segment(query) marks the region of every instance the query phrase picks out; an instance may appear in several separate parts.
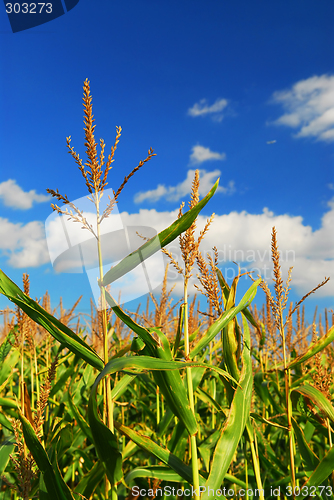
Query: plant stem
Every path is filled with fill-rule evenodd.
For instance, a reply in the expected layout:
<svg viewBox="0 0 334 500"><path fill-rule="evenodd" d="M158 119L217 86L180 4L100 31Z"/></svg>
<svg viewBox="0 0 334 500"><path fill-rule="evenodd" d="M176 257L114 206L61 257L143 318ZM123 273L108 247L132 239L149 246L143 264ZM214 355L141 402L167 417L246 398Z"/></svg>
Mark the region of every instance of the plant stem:
<svg viewBox="0 0 334 500"><path fill-rule="evenodd" d="M197 451L196 436L192 434L191 439L191 460L192 464L193 484L194 490L199 490L199 477L198 468ZM189 279L185 278L184 283L184 333L185 355L186 360L190 359L189 358L189 342L188 319L188 313L187 290L188 280ZM187 385L188 389L188 393L190 408L195 416L193 387L191 369L189 366L186 370Z"/></svg>
<svg viewBox="0 0 334 500"><path fill-rule="evenodd" d="M295 474L294 451L294 444L292 424L292 406L290 398L290 372L287 368L286 346L285 339L285 334L283 324L283 316L281 308L280 311L280 332L282 340L283 353L284 367L285 389L286 403L286 408L288 424L289 449L290 459L290 474L292 490L294 493L296 482Z"/></svg>
<svg viewBox="0 0 334 500"><path fill-rule="evenodd" d="M114 432L113 417L113 408L111 395L110 378L109 376L105 378L104 395L104 413L103 417L112 433ZM104 287L101 287L101 300L102 318L103 340L103 353L104 363L108 364L108 330L107 317L106 304L105 291ZM100 280L103 281L103 266L100 235L100 210L99 203L101 196L97 190L95 190L95 200L97 223L97 242L99 266L99 270ZM115 492L115 486L110 484L110 483L106 475L105 478L105 499L109 497L110 486L111 488L111 499L116 500L117 498L117 489Z"/></svg>
<svg viewBox="0 0 334 500"><path fill-rule="evenodd" d="M108 361L108 330L107 317L106 304L105 291L104 287L101 287L101 301L102 317L103 339L103 354L105 365ZM101 195L97 192L95 192L95 199L97 222L97 246L98 250L99 270L100 280L103 281L103 266L101 246L100 235L100 210L99 203ZM110 377L106 377L106 394L104 394L105 405L106 409L106 417L104 414L105 421L107 421L109 429L114 432L112 404L110 382Z"/></svg>

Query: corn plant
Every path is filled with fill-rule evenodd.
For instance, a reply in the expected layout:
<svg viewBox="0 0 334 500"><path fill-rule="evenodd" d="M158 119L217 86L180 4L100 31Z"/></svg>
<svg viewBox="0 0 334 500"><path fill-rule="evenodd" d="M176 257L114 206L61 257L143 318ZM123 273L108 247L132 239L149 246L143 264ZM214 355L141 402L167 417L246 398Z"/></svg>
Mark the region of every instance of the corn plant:
<svg viewBox="0 0 334 500"><path fill-rule="evenodd" d="M92 233L97 242L101 310L92 311L90 328L82 326L82 318L72 327L77 302L68 313L61 308L59 319L51 309L48 296L41 304L30 297L28 276L24 275L23 291L0 270L0 290L16 307L14 312L7 311L0 351L0 426L0 471L2 475L1 500L16 498L65 499L128 499L140 496L168 498L171 484L174 498L185 495L200 499L238 497L267 499L315 496L333 498L334 472L332 384L334 324L326 311L325 326L314 324L307 328L300 316L300 307L308 293L283 317L287 305L291 270L284 288L281 276L276 229L272 233L275 299L266 283L259 276L237 304L236 295L240 273L229 286L218 266L217 248L206 261L198 248L214 217L209 218L197 241L194 237L198 215L216 192L218 181L203 199L199 199L199 172L195 174L188 211L184 213L182 204L176 221L104 274L99 226L110 215L123 189L134 173L155 156L152 150L125 179L101 214L100 205L121 133L121 127L117 127L115 142L105 163L104 158L105 143L100 140L100 156L95 141L90 86L87 79L84 84L84 127L88 162L84 164L67 139L67 145L83 176L96 213L96 231L86 220L83 213L57 190L46 190L66 207L52 206L55 211L70 218ZM111 295L108 286L134 268L141 261L161 250L184 279L184 295L178 309L170 303L166 272L159 304L151 293L156 314L127 312ZM199 290L208 299L208 313L196 312L196 298L189 305L188 292L195 263L198 268ZM182 263L177 262L165 247L179 236ZM260 312L251 305L259 287L265 291L266 308ZM296 313L298 322L294 328L292 317ZM310 293L326 283L327 278Z"/></svg>

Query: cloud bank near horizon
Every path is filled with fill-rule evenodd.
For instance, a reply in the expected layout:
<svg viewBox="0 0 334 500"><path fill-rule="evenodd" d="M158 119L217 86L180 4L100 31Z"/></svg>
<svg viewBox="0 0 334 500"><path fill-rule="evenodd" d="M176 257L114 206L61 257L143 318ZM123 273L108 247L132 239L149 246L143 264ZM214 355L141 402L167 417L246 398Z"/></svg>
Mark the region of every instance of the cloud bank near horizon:
<svg viewBox="0 0 334 500"><path fill-rule="evenodd" d="M244 270L252 270L261 274L271 283L271 258L270 247L272 226L276 227L282 267L283 279L286 279L288 268L294 266L292 284L303 295L328 276L334 276L334 261L332 253L334 245L334 235L332 230L334 223L334 197L328 204L328 210L323 215L320 228L316 230L304 225L302 216L291 216L287 214L275 214L265 207L260 214L252 214L246 211L216 215L208 233L201 244L201 250L204 255L216 246L218 253L220 267L228 273L227 278L232 278L237 272L237 267L231 262L234 261L241 265ZM40 221L32 221L26 224L12 223L8 219L0 218L0 253L6 264L15 268L39 267L50 262L45 237L44 223ZM159 232L171 225L177 218L178 210L161 212L154 209L140 209L139 213L130 214L124 211L120 214L124 226L149 226ZM332 280L317 292L321 296L334 296L334 281ZM174 240L167 248L180 260L178 240ZM198 216L196 235L204 228L207 218L203 215ZM182 293L182 282L177 282L176 293Z"/></svg>

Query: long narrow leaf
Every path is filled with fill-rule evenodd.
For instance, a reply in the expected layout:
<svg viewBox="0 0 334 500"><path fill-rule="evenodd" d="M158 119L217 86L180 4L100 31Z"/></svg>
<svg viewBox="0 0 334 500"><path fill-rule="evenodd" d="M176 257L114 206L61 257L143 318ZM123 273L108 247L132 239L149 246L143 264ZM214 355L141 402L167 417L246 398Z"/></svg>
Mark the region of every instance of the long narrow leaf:
<svg viewBox="0 0 334 500"><path fill-rule="evenodd" d="M208 479L206 483L206 489L202 496L202 500L209 500L209 494L210 488L215 491L220 488L225 475L229 468L250 414L250 408L252 393L252 384L253 380L252 371L252 365L250 353L250 334L247 321L243 316L244 338L244 346L242 356L243 366L239 382L241 387L237 388L235 393L233 399L228 417L222 429L221 434L216 446Z"/></svg>
<svg viewBox="0 0 334 500"><path fill-rule="evenodd" d="M167 465L184 479L191 484L193 480L192 471L191 467L187 465L174 455L167 449L163 448L146 436L141 435L132 429L117 422L115 422L116 428L122 433L143 449L153 455ZM202 486L205 482L205 479L200 475L200 483Z"/></svg>
<svg viewBox="0 0 334 500"><path fill-rule="evenodd" d="M306 440L303 432L296 420L292 417L292 423L296 436L299 450L302 458L305 463L307 468L306 470L310 470L310 471L314 470L319 463L319 459L318 458L310 447Z"/></svg>
<svg viewBox="0 0 334 500"><path fill-rule="evenodd" d="M219 179L218 179L208 194L195 206L178 219L170 226L161 232L155 237L150 239L137 250L127 256L120 262L106 273L100 285L105 286L115 281L133 269L146 259L171 242L190 227L202 209L207 203L213 195L218 187Z"/></svg>
<svg viewBox="0 0 334 500"><path fill-rule="evenodd" d="M104 366L103 362L96 352L77 335L73 331L50 314L37 303L21 291L19 287L12 281L0 269L0 292L17 305L34 321L45 328L49 333L65 347L82 358L88 363L97 369L102 370Z"/></svg>
<svg viewBox="0 0 334 500"><path fill-rule="evenodd" d="M202 363L177 361L168 361L147 356L130 356L132 357L118 358L109 361L103 370L98 376L95 381L92 390L95 394L97 386L105 376L115 373L122 370L130 370L134 369L147 370L177 370L189 367L196 367L198 366L213 370L224 377L238 384L236 380L226 371L216 366Z"/></svg>
<svg viewBox="0 0 334 500"><path fill-rule="evenodd" d="M108 478L110 482L111 486L116 486L118 482L120 482L123 476L122 469L122 455L118 448L118 441L115 435L111 431L100 419L98 415L95 394L91 399L88 408L88 418L95 446L99 457L104 466Z"/></svg>
<svg viewBox="0 0 334 500"><path fill-rule="evenodd" d="M252 301L255 297L257 290L257 288L261 281L261 279L259 279L253 283L249 289L245 294L238 305L224 312L218 320L210 326L206 333L192 350L190 354L191 359L197 355L200 351L210 343L213 339L237 314L245 309Z"/></svg>
<svg viewBox="0 0 334 500"><path fill-rule="evenodd" d="M74 500L73 495L60 475L59 470L57 474L49 459L47 454L42 445L39 441L33 428L29 421L20 413L20 417L22 424L22 428L26 444L37 464L39 469L43 475L44 482L51 500Z"/></svg>
<svg viewBox="0 0 334 500"><path fill-rule="evenodd" d="M94 492L97 486L103 481L104 473L104 469L101 462L97 461L88 473L83 477L81 479L78 485L74 488L74 493L80 493L83 497L90 498Z"/></svg>
<svg viewBox="0 0 334 500"><path fill-rule="evenodd" d="M321 461L315 470L304 485L308 487L314 486L316 487L322 484L329 476L333 472L334 468L334 448L333 446Z"/></svg>
<svg viewBox="0 0 334 500"><path fill-rule="evenodd" d="M322 350L334 340L334 324L329 330L326 335L325 335L316 342L310 346L306 353L300 356L299 356L290 363L287 368L290 369L296 368L316 354Z"/></svg>
<svg viewBox="0 0 334 500"><path fill-rule="evenodd" d="M169 467L165 466L149 466L145 467L138 467L131 471L124 479L125 483L129 485L135 479L139 477L158 479L162 481L174 482L178 483L184 481L183 477L178 474L173 470Z"/></svg>
<svg viewBox="0 0 334 500"><path fill-rule="evenodd" d="M10 351L14 343L15 339L15 335L13 330L14 329L10 330L0 347L0 368L1 368L3 364L5 359Z"/></svg>
<svg viewBox="0 0 334 500"><path fill-rule="evenodd" d="M318 406L320 410L324 412L329 419L334 423L334 409L331 403L324 395L321 391L314 387L310 385L304 385L294 388L294 391L301 393L309 398Z"/></svg>

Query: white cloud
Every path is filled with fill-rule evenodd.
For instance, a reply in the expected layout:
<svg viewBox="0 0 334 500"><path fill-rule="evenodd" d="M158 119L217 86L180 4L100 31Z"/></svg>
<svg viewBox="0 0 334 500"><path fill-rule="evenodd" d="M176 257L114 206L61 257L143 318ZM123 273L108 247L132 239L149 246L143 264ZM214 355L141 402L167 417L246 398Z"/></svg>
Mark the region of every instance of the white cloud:
<svg viewBox="0 0 334 500"><path fill-rule="evenodd" d="M168 201L175 202L190 194L191 188L195 173L195 170L188 170L186 179L175 186L167 186L159 184L157 188L155 189L137 193L134 199L134 203L140 203L146 200L151 202L155 202L162 198ZM203 169L199 169L200 180L199 193L203 198L210 190L213 186L217 179L222 174L219 169L209 172ZM225 194L232 194L235 190L234 181L230 181L226 187L218 186L217 192L222 192Z"/></svg>
<svg viewBox="0 0 334 500"><path fill-rule="evenodd" d="M323 75L321 76L316 76L297 82L290 90L276 91L272 96L273 102L282 105L286 112L273 123L277 125L284 125L298 130L294 137L314 137L318 140L325 141L334 141L334 76Z"/></svg>
<svg viewBox="0 0 334 500"><path fill-rule="evenodd" d="M293 267L292 278L292 285L301 296L307 293L326 277L332 278L326 285L317 291L317 296L334 296L334 261L333 257L334 239L333 227L334 223L334 199L328 203L329 209L323 216L320 229L313 231L311 227L304 224L302 216L276 215L265 207L261 214L251 214L245 211L241 212L234 212L224 215L216 215L212 224L201 245L201 250L205 256L207 252L212 252L212 247L216 246L218 250L219 262L219 267L225 271L227 278L233 278L237 273L237 268L232 261L239 263L244 270L254 271L254 277L258 273L262 275L271 286L272 282L271 239L272 226L276 226L279 249L281 256L282 275L285 282L289 267ZM177 217L177 211L169 212L158 212L154 209L150 210L141 209L138 214L121 213L124 225L145 225L155 228L158 233L173 223ZM169 273L169 285L176 284L175 294L182 296L182 279L171 266ZM169 244L168 248L180 263L181 261L178 239ZM195 237L204 226L208 217L199 214Z"/></svg>
<svg viewBox="0 0 334 500"><path fill-rule="evenodd" d="M211 115L214 120L218 121L222 121L223 117L222 111L227 107L228 103L227 99L218 98L212 105L208 105L207 99L203 99L196 103L192 107L188 109L188 115L194 117L207 115Z"/></svg>
<svg viewBox="0 0 334 500"><path fill-rule="evenodd" d="M190 156L190 163L193 164L198 164L202 163L206 161L217 160L225 160L226 158L226 154L224 153L220 153L211 151L210 148L206 148L200 145L197 145L192 148L192 152Z"/></svg>
<svg viewBox="0 0 334 500"><path fill-rule="evenodd" d="M18 185L17 185L15 180L10 179L1 183L0 184L0 199L2 199L5 206L23 210L30 209L34 202L39 203L45 202L50 199L50 195L37 194L35 190L31 190L26 192Z"/></svg>
<svg viewBox="0 0 334 500"><path fill-rule="evenodd" d="M277 215L265 207L260 214L252 214L245 211L216 215L212 224L201 245L201 250L205 256L215 245L218 250L219 264L228 279L233 278L238 270L232 261L240 264L244 270L253 270L255 277L259 272L271 285L272 281L272 268L270 244L272 227L276 226L278 243L281 254L282 275L285 281L289 267L293 266L292 285L301 296L308 292L326 277L333 278L326 286L317 291L317 296L334 296L334 260L333 256L334 240L334 197L328 204L328 209L323 215L320 228L313 231L311 226L304 225L302 216L291 216L287 214ZM50 261L45 240L44 224L37 220L24 225L11 223L8 219L0 218L0 252L10 266L21 268L32 266L37 267ZM154 209L141 209L138 214L120 213L123 226L148 226L159 232L171 225L177 218L178 210L161 212ZM182 282L172 268L170 270L169 285L176 284L175 294L182 294ZM199 214L195 236L203 229L210 213L210 207L204 208L206 215ZM213 173L205 173L203 177L205 187L203 195L207 193L218 173L217 171ZM178 238L167 247L181 263ZM193 174L188 176L191 182Z"/></svg>
<svg viewBox="0 0 334 500"><path fill-rule="evenodd" d="M32 221L26 224L17 223L13 223L6 219L0 217L0 252L8 258L8 264L16 268L24 268L28 266L37 267L50 261L45 238L44 224L39 221Z"/></svg>

